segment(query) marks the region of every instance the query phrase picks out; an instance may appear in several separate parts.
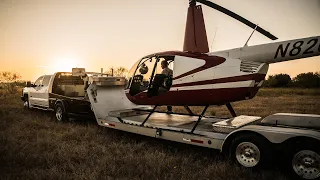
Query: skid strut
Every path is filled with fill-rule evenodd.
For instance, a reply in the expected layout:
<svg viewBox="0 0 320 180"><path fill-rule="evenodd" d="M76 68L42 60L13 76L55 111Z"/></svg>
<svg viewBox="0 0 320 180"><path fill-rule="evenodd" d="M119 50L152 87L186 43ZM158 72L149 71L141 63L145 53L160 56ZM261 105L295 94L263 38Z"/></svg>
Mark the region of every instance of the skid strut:
<svg viewBox="0 0 320 180"><path fill-rule="evenodd" d="M149 118L152 114L153 113L154 113L156 108L157 108L158 105L155 105L153 109L152 108L152 112L151 110L150 112L146 118L142 123L140 126L144 126L145 123Z"/></svg>
<svg viewBox="0 0 320 180"><path fill-rule="evenodd" d="M227 103L226 105L229 111L233 117L236 117L236 114L233 108L230 103Z"/></svg>
<svg viewBox="0 0 320 180"><path fill-rule="evenodd" d="M196 123L192 129L191 132L192 134L196 128L198 124L201 120L204 115L204 114L209 106L208 104L207 107L206 105L204 109L201 114L200 116L199 114L199 117Z"/></svg>
<svg viewBox="0 0 320 180"><path fill-rule="evenodd" d="M191 116L195 115L194 114L188 106L184 106L184 107Z"/></svg>

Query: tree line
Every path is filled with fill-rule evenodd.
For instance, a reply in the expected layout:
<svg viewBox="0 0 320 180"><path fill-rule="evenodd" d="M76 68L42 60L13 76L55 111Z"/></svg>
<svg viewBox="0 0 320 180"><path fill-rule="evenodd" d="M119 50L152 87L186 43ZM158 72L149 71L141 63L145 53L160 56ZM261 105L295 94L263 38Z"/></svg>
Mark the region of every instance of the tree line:
<svg viewBox="0 0 320 180"><path fill-rule="evenodd" d="M0 92L0 94L4 92L7 93L11 94L16 92L19 88L17 87L22 87L26 86L26 82L28 81L22 80L20 74L16 73L17 72L4 71L0 72L0 89L2 89L4 90ZM126 68L122 67L111 67L113 68L109 68L108 71L105 71L104 74L107 74L111 76L124 77L128 74L128 70Z"/></svg>
<svg viewBox="0 0 320 180"><path fill-rule="evenodd" d="M264 87L289 87L312 88L320 88L320 72L309 72L307 73L302 73L297 75L296 77L292 78L287 74L282 74L271 75L264 81L263 86ZM10 72L4 71L6 72L0 72L0 89L3 89L8 92L11 93L15 92L17 90L17 86L23 87L26 83L26 81L20 80L21 76L17 73ZM122 67L118 67L116 68L111 68L107 71L105 73L115 76L126 76L128 72L127 68Z"/></svg>
<svg viewBox="0 0 320 180"><path fill-rule="evenodd" d="M302 73L297 75L296 77L292 78L287 74L282 74L271 75L264 81L263 86L264 87L292 87L311 88L319 88L320 86L320 72L310 72L306 73Z"/></svg>
<svg viewBox="0 0 320 180"><path fill-rule="evenodd" d="M21 76L17 73L6 71L2 72L0 72L0 89L4 89L5 94L8 93L12 94L13 93L17 91L17 86L21 85L25 85L26 82L20 80ZM0 93L0 94L1 95L3 92Z"/></svg>

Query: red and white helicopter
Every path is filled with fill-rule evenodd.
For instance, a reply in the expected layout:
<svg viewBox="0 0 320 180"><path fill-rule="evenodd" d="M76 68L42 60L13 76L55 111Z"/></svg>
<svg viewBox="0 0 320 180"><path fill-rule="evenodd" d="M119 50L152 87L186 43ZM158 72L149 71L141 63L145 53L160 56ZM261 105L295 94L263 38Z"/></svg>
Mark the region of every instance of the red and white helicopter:
<svg viewBox="0 0 320 180"><path fill-rule="evenodd" d="M253 98L261 86L268 71L269 64L285 61L292 60L320 55L320 36L309 37L305 38L266 44L253 46L246 46L229 50L214 52L209 52L208 44L204 20L201 5L196 5L196 2L204 4L221 12L245 24L264 35L272 40L276 40L276 37L260 27L244 18L214 3L207 0L191 0L189 2L184 41L183 51L171 51L155 53L144 57L137 62L132 68L129 73L129 84L125 91L128 98L131 102L141 105L156 105L189 106L193 105L198 106L221 105L226 104L232 115L236 116L230 104L232 102ZM173 71L172 78L161 74L162 69L160 63L166 60Z"/></svg>

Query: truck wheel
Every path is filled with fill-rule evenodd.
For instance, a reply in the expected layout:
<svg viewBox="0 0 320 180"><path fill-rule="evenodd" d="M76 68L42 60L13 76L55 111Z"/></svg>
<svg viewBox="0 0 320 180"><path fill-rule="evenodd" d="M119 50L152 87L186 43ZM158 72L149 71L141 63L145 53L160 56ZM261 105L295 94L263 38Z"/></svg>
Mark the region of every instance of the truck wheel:
<svg viewBox="0 0 320 180"><path fill-rule="evenodd" d="M27 98L24 102L24 108L29 109L30 109L29 102Z"/></svg>
<svg viewBox="0 0 320 180"><path fill-rule="evenodd" d="M68 116L66 111L65 110L63 105L61 104L63 103L57 103L55 107L55 114L57 121L61 122L66 121L68 120Z"/></svg>
<svg viewBox="0 0 320 180"><path fill-rule="evenodd" d="M302 179L316 179L320 177L320 156L319 151L314 150L316 149L308 148L301 148L296 150L291 154L292 159L291 163L292 169L296 175Z"/></svg>
<svg viewBox="0 0 320 180"><path fill-rule="evenodd" d="M28 109L32 109L30 107L29 101L27 95L24 100L24 105L23 103L24 107L24 108Z"/></svg>
<svg viewBox="0 0 320 180"><path fill-rule="evenodd" d="M261 137L251 134L247 134L249 135L241 135L237 137L232 141L231 148L231 154L232 159L241 165L248 168L253 168L261 166L266 164L268 160L268 146L269 142Z"/></svg>

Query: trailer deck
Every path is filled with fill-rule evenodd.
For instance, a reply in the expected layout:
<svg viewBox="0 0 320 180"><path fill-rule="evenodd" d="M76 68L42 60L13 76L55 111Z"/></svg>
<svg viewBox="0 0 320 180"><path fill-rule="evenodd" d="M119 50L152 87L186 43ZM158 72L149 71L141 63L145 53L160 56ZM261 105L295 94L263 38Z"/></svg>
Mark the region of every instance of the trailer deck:
<svg viewBox="0 0 320 180"><path fill-rule="evenodd" d="M131 115L124 116L122 115L123 111L119 112L120 111L113 111L108 114L113 117L119 118L125 123L140 126L156 128L160 127L164 129L174 130L182 132L191 133L192 129L195 127L194 135L200 132L211 132L228 133L233 130L241 127L248 124L255 122L260 119L260 117L250 116L240 116L233 118L202 117L196 127L195 126L199 118L200 117L196 115L176 114L170 114L163 112L154 112L150 115L150 111L148 114L144 111L140 112L138 109L130 110L124 112L126 113L131 111L135 111L132 113L137 113L137 115ZM148 119L143 125L143 122L148 118Z"/></svg>

